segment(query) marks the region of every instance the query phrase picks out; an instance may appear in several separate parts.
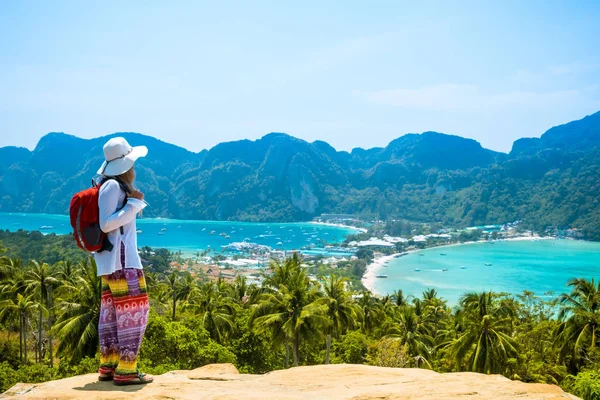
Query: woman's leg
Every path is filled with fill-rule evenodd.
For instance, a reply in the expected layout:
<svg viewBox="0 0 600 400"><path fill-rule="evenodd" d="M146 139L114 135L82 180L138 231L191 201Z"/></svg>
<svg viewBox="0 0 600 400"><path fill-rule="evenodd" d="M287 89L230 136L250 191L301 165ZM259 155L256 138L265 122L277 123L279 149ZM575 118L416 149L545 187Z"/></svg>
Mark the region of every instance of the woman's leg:
<svg viewBox="0 0 600 400"><path fill-rule="evenodd" d="M149 308L145 279L142 270L127 268L116 272L109 277L108 281L114 300L114 305L116 313L117 331L119 350L119 362L115 372L115 382L121 382L138 378L137 357L147 323Z"/></svg>
<svg viewBox="0 0 600 400"><path fill-rule="evenodd" d="M98 371L102 378L112 376L119 361L119 346L117 328L116 311L114 305L114 300L108 282L108 276L102 276L102 289L100 314L98 330L99 330L100 352L100 367Z"/></svg>

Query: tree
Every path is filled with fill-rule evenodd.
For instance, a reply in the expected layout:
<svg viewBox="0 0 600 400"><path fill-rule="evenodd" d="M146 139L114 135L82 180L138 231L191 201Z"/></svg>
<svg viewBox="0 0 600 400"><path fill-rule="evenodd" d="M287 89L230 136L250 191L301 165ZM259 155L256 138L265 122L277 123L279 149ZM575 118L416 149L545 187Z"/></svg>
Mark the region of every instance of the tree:
<svg viewBox="0 0 600 400"><path fill-rule="evenodd" d="M55 273L47 263L41 263L31 260L31 266L26 275L25 284L28 292L37 294L40 307L38 307L39 316L38 325L38 362L42 363L43 355L42 349L43 347L43 310L45 309L49 311L48 325L50 330L52 327L52 320L50 311L53 302L52 295L52 289L58 285L59 281L55 276ZM52 335L49 336L50 350L50 365L53 366L52 341Z"/></svg>
<svg viewBox="0 0 600 400"><path fill-rule="evenodd" d="M97 351L99 342L98 327L101 304L102 284L101 277L97 276L97 267L94 259L90 258L87 262L81 265L74 286L64 285L60 288L64 297L58 304L58 317L53 331L60 337L60 343L57 349L58 353L69 358L71 362L76 362L84 357L94 357Z"/></svg>
<svg viewBox="0 0 600 400"><path fill-rule="evenodd" d="M176 317L177 301L186 300L196 286L196 280L192 275L188 274L184 276L175 271L174 271L166 277L165 282L171 293L172 316L172 320L175 321Z"/></svg>
<svg viewBox="0 0 600 400"><path fill-rule="evenodd" d="M33 294L25 296L18 292L16 298L11 298L0 302L0 319L3 319L7 315L18 316L19 320L20 338L20 359L22 363L26 364L28 363L27 350L27 328L29 319L37 308L42 306L37 304L32 300Z"/></svg>
<svg viewBox="0 0 600 400"><path fill-rule="evenodd" d="M399 337L401 344L406 346L409 354L414 360L416 367L425 366L431 369L431 365L429 361L434 343L434 338L431 336L434 329L434 324L426 319L423 315L418 315L414 307L409 306L405 306L398 309L398 316L400 331L398 335L389 335Z"/></svg>
<svg viewBox="0 0 600 400"><path fill-rule="evenodd" d="M336 338L348 328L353 328L357 317L357 307L352 300L345 288L347 279L343 278L339 278L332 274L322 285L324 290L325 296L321 302L327 306L326 313L330 323L328 330L327 328L326 349L325 364L329 364L330 358L331 339L332 335Z"/></svg>
<svg viewBox="0 0 600 400"><path fill-rule="evenodd" d="M581 366L582 360L590 350L595 349L600 344L600 281L597 285L594 279L590 281L583 279L572 279L568 284L572 289L570 294L563 293L558 299L561 306L558 317L561 323L555 332L555 343L559 347L561 360L568 356L571 357L570 367L573 372L577 372Z"/></svg>
<svg viewBox="0 0 600 400"><path fill-rule="evenodd" d="M235 310L235 305L234 301L222 292L218 291L213 283L207 283L198 291L194 291L186 307L200 313L202 320L203 327L209 332L211 338L221 344L234 330L233 317Z"/></svg>
<svg viewBox="0 0 600 400"><path fill-rule="evenodd" d="M374 328L380 324L384 318L385 315L382 311L376 298L368 291L363 291L357 302L360 309L361 324L361 328L364 333L370 334Z"/></svg>
<svg viewBox="0 0 600 400"><path fill-rule="evenodd" d="M462 366L466 361L466 368L471 371L485 373L503 373L507 360L517 355L516 344L511 336L512 326L513 310L501 302L495 301L492 292L476 293L472 292L461 296L460 303L462 309L459 313L458 318L461 330L457 338L450 343L450 351L458 366Z"/></svg>
<svg viewBox="0 0 600 400"><path fill-rule="evenodd" d="M299 360L299 348L301 339L320 334L329 324L326 314L326 305L316 301L321 295L317 286L311 283L305 272L300 266L301 260L295 253L291 258L287 258L279 275L276 270L274 279L270 280L271 284L279 283L277 290L261 294L258 303L254 307L251 323L258 333L271 333L274 343L280 343L285 339L289 339L292 343L294 366L298 366Z"/></svg>

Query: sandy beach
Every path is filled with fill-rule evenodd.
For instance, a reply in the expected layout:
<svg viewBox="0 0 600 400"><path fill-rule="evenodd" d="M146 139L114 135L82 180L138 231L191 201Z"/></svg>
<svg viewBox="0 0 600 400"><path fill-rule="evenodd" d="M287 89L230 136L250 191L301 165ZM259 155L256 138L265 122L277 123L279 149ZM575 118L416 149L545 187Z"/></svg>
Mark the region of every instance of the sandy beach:
<svg viewBox="0 0 600 400"><path fill-rule="evenodd" d="M361 228L348 225L332 223L320 222L313 221L309 223L320 225L330 226L335 227L351 229L361 233L366 233L368 230L365 228Z"/></svg>
<svg viewBox="0 0 600 400"><path fill-rule="evenodd" d="M386 262L391 261L395 257L402 253L395 253L388 256L383 256L376 259L370 264L368 266L361 280L366 289L370 291L372 294L377 295L376 291L373 289L377 274L382 273L381 269ZM485 240L481 240L479 241L475 241L459 243L455 243L431 247L424 249L415 249L404 252L406 253L414 253L433 248L441 248L458 246L470 244L483 244L489 242ZM500 241L525 241L548 240L556 240L556 238L552 237L526 236L528 237L516 237L497 240Z"/></svg>
<svg viewBox="0 0 600 400"><path fill-rule="evenodd" d="M368 265L366 270L361 280L366 289L375 294L374 290L374 282L376 278L375 276L380 268L387 262L393 259L396 255L401 253L397 253L387 256L383 256L374 260L371 264Z"/></svg>

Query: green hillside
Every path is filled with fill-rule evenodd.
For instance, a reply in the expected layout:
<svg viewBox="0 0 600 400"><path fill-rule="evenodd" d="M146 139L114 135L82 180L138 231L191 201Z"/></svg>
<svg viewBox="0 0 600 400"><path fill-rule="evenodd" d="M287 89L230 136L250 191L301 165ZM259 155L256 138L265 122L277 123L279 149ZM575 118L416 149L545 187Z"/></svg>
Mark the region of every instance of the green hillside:
<svg viewBox="0 0 600 400"><path fill-rule="evenodd" d="M139 184L151 206L144 211L144 216L202 219L262 221L292 221L309 219L322 213L339 212L380 219L399 218L461 226L498 223L519 220L538 230L549 226L582 228L588 238L600 239L600 170L600 112L580 120L552 128L539 138L518 139L509 154L495 152L484 148L474 140L433 132L403 135L383 148L355 149L350 152L338 151L323 141L308 142L282 133L271 133L256 141L245 140L220 144L209 150L195 153L141 134L123 133L87 140L60 133L51 133L43 137L33 151L12 147L0 148L0 211L66 213L71 195L89 185L102 159L102 146L110 136L122 135L133 145L149 146L149 156L139 161L138 174Z"/></svg>

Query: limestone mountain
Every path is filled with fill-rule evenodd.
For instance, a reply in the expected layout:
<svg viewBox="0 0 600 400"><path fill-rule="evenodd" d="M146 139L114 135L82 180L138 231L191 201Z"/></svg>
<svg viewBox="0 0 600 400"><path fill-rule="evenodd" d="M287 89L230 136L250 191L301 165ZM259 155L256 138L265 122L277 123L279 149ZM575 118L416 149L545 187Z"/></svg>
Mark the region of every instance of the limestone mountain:
<svg viewBox="0 0 600 400"><path fill-rule="evenodd" d="M151 206L144 211L145 216L179 218L262 221L306 220L325 212L343 212L375 218L402 218L461 226L502 222L520 219L539 229L548 226L583 228L588 237L600 238L600 179L600 112L580 120L552 128L538 139L517 139L510 154L495 152L484 148L474 140L433 132L404 135L382 147L338 151L324 141L309 142L281 133L272 133L254 141L244 140L219 144L209 150L194 153L148 136L134 133L120 133L88 140L61 133L51 133L43 137L33 151L14 147L0 148L0 211L66 213L72 194L88 186L102 160L102 146L110 137L122 135L133 145L147 145L150 155L138 161L139 184Z"/></svg>

